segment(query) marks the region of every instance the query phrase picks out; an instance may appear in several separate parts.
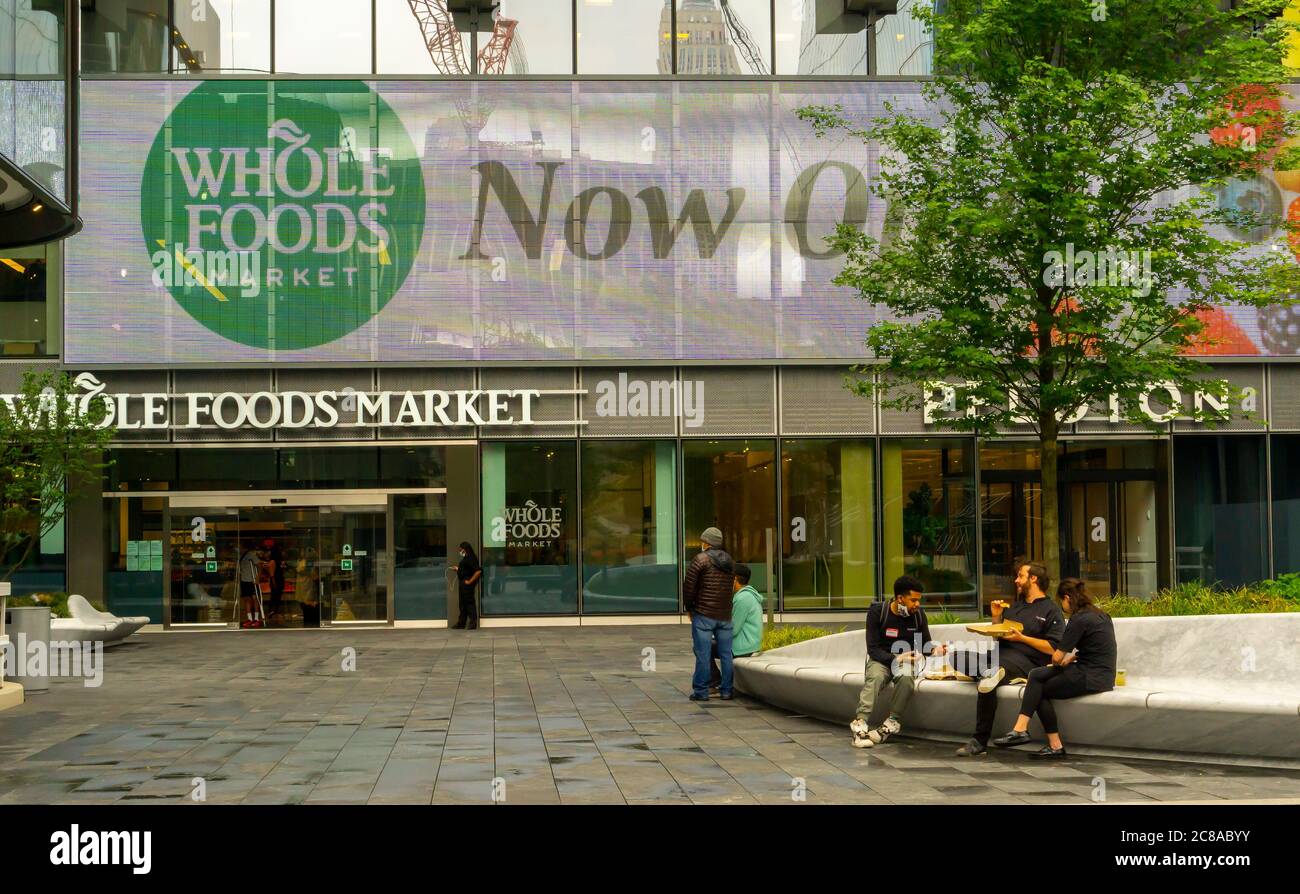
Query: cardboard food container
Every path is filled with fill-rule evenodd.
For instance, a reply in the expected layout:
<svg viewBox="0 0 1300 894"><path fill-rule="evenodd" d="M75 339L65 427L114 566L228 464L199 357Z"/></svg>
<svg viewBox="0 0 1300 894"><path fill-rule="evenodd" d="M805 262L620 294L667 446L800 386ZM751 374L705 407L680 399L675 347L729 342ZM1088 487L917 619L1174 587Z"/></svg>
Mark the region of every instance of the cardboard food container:
<svg viewBox="0 0 1300 894"><path fill-rule="evenodd" d="M1013 620L1005 620L996 624L987 624L967 625L966 631L995 638L1001 638L1013 630L1023 631L1023 624Z"/></svg>
<svg viewBox="0 0 1300 894"><path fill-rule="evenodd" d="M953 680L965 682L971 682L972 678L968 675L957 672L950 664L945 664L937 668L930 670L925 674L924 679L929 680Z"/></svg>

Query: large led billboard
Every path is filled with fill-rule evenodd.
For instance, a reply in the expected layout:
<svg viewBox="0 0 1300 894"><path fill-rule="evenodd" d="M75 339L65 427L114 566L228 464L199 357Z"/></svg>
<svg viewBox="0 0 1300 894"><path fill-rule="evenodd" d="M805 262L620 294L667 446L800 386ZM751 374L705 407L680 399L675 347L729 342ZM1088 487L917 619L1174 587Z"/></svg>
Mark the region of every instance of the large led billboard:
<svg viewBox="0 0 1300 894"><path fill-rule="evenodd" d="M841 220L880 232L885 208L867 187L876 172L876 149L842 133L818 139L795 111L810 104L837 105L858 121L897 107L920 108L919 86L908 82L231 80L85 81L82 93L82 233L71 239L66 269L64 359L73 364L429 363L539 361L853 360L862 357L862 339L879 312L831 281L842 265L824 239ZM1255 310L1216 319L1225 353L1296 352L1265 341ZM1253 200L1259 190L1282 202L1279 183L1262 181L1225 200Z"/></svg>

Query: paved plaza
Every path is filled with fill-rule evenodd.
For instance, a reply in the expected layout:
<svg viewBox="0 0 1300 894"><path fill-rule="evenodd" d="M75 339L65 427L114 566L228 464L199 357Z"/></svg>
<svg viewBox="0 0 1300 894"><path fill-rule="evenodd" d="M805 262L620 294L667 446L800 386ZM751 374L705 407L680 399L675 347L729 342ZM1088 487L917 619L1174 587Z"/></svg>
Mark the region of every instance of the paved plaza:
<svg viewBox="0 0 1300 894"><path fill-rule="evenodd" d="M1106 802L1300 799L1300 770L1078 756L1065 763L1041 765L1021 753L995 752L978 759L956 759L953 744L900 737L873 751L853 749L846 729L770 707L741 696L730 702L689 702L691 659L688 628L676 626L451 630L346 630L144 634L107 653L103 687L86 689L79 680L61 680L0 716L0 803L193 803L193 779L206 784L206 803L492 803L494 796L509 804L606 803L796 803L801 792L806 803L1091 803L1103 780ZM355 670L343 668L355 649Z"/></svg>

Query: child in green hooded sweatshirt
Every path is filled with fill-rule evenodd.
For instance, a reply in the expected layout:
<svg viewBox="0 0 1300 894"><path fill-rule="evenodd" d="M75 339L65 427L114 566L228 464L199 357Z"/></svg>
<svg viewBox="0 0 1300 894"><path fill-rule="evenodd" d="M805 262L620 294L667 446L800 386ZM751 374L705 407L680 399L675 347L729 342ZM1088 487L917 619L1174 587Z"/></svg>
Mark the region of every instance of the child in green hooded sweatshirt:
<svg viewBox="0 0 1300 894"><path fill-rule="evenodd" d="M748 565L737 563L734 570L732 608L733 654L736 658L747 657L759 651L762 637L762 598L756 589L749 585L752 572ZM711 689L720 686L721 674L717 662L718 656L715 642L713 654L713 669L710 683Z"/></svg>

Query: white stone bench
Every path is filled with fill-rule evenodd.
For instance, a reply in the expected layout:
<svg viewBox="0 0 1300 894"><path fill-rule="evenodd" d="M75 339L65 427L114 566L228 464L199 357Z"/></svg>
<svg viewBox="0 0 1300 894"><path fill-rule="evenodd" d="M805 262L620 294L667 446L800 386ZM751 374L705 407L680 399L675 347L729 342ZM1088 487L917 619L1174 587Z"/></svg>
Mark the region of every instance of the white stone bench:
<svg viewBox="0 0 1300 894"><path fill-rule="evenodd" d="M1300 613L1114 619L1121 668L1126 671L1127 684L1112 691L1055 702L1065 744L1107 748L1300 760ZM736 661L736 686L740 691L780 707L845 724L855 715L859 690L864 683L865 631L857 630L815 639ZM906 734L969 735L974 729L976 691L973 682L922 680L903 720ZM995 736L1009 729L1016 717L1024 685L999 686ZM931 625L934 640L989 647L992 641L965 631L965 625ZM871 722L880 723L888 706L887 686ZM1035 718L1030 731L1040 739L1043 731Z"/></svg>
<svg viewBox="0 0 1300 894"><path fill-rule="evenodd" d="M74 594L69 597L68 604L72 618L51 618L51 642L68 642L101 641L107 646L124 640L149 623L148 616L119 617L96 609L80 595Z"/></svg>

